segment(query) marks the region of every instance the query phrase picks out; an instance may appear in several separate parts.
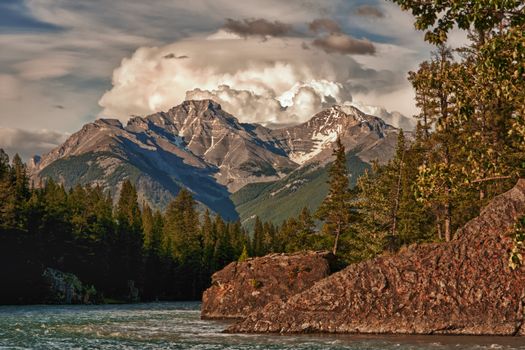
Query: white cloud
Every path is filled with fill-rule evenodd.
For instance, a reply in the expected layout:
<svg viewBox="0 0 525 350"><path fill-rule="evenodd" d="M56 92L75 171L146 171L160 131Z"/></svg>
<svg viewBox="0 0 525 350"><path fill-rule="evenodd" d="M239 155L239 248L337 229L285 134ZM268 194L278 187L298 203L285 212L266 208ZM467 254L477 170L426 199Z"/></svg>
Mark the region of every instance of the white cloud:
<svg viewBox="0 0 525 350"><path fill-rule="evenodd" d="M300 122L331 101L358 101L411 115L414 111L410 86L406 81L406 72L428 56L430 47L422 42L423 34L413 31L413 18L390 2L370 0L364 2L378 5L385 17L355 16L356 2L339 0L244 0L147 1L107 0L78 1L66 0L25 0L29 15L63 29L43 32L24 31L0 33L0 101L0 126L15 129L34 129L45 128L72 133L101 112L96 101L101 100L105 113L125 118L130 114L146 114L156 110L169 108L185 98L187 91L215 97L241 119L270 123ZM312 40L297 37L308 34L308 23L319 18L336 19L345 33L372 41L377 50L375 55L355 56L328 54L312 45ZM241 20L249 18L262 18L272 22L278 21L292 25L294 38L271 39L264 43L260 38L244 39L237 35L216 30L223 26L226 18ZM188 59L159 59L170 54ZM383 36L383 40L375 40L374 35ZM111 86L112 71L115 84Z"/></svg>
<svg viewBox="0 0 525 350"><path fill-rule="evenodd" d="M241 121L259 122L270 124L302 122L323 108L327 103L351 101L353 93L378 90L383 95L396 90L403 77L402 73L368 68L348 55L331 55L321 50L304 53L302 38L271 38L263 42L258 38L245 38L223 37L219 34L211 37L196 37L160 47L141 47L129 58L125 58L113 74L113 88L105 93L99 103L104 108L102 115L126 120L132 115L143 115L167 109L182 102L185 98L212 98L223 104L226 110L238 117ZM189 57L183 60L165 59L166 54L175 53Z"/></svg>
<svg viewBox="0 0 525 350"><path fill-rule="evenodd" d="M44 129L33 131L10 128L6 128L0 127L0 148L4 149L10 156L12 156L17 153L25 160L29 159L36 154L42 154L49 151L64 142L68 135Z"/></svg>
<svg viewBox="0 0 525 350"><path fill-rule="evenodd" d="M0 100L12 100L17 98L20 94L20 82L15 76L7 74L0 74Z"/></svg>
<svg viewBox="0 0 525 350"><path fill-rule="evenodd" d="M54 78L64 76L70 73L75 64L75 55L69 54L59 55L51 55L28 60L15 64L14 68L18 70L22 78L30 80L37 80L49 78Z"/></svg>
<svg viewBox="0 0 525 350"><path fill-rule="evenodd" d="M398 112L389 112L383 107L367 105L357 101L349 103L353 106L367 114L379 117L385 121L388 124L401 128L405 130L413 130L417 124L417 120L414 118L405 116Z"/></svg>

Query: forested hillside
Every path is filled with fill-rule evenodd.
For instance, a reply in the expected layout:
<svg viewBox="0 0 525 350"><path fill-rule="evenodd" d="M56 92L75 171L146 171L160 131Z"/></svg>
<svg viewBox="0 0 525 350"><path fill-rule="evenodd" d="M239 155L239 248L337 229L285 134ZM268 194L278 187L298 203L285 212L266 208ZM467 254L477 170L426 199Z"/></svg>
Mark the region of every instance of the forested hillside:
<svg viewBox="0 0 525 350"><path fill-rule="evenodd" d="M17 154L11 160L0 150L0 246L1 276L0 303L23 303L46 302L48 290L42 277L45 268L51 268L77 275L82 282L93 286L100 301L112 299L130 302L130 285L137 286L142 300L171 299L199 299L203 289L209 285L211 274L232 261L274 252L331 249L344 265L396 251L411 243L452 241L457 229L476 216L491 199L507 190L525 175L525 19L523 1L481 1L475 6L469 1L392 0L414 15L416 28L427 31L426 40L436 45L432 57L407 76L415 89L418 125L412 138L399 133L394 157L386 163L373 162L371 167L352 157L347 160L339 125L328 133L336 140L329 169L310 176L300 173L271 184L250 185L232 197L245 216L255 215L248 234L239 221L226 223L221 217L198 213L191 191L182 189L164 212L154 211L145 203L139 203L136 189L128 179L109 191L96 186L75 186L67 189L50 179L39 185L30 184L26 167ZM469 44L454 50L447 45L448 35L454 25L469 32ZM525 237L521 225L517 230L510 264L521 265ZM298 180L311 184L281 198ZM358 179L350 178L348 167L351 163L356 170L368 170ZM363 123L352 118L353 127L364 136ZM323 200L318 193L328 187L328 194ZM291 219L282 211L300 213ZM284 166L290 160L280 153ZM384 138L374 135L373 144ZM113 201L112 194L120 193L118 200ZM329 148L322 148L324 158Z"/></svg>
<svg viewBox="0 0 525 350"><path fill-rule="evenodd" d="M183 190L168 207L165 213L151 210L147 205L139 206L136 190L128 181L124 182L117 204L113 205L110 193L104 192L98 187L87 187L77 186L68 191L51 180L39 189L30 187L24 163L16 155L10 163L6 153L0 151L0 258L2 262L0 303L29 303L46 301L48 290L41 275L47 267L74 274L83 282L95 287L99 302L110 299L130 301L129 280L138 288L141 300L172 299L199 299L201 291L208 286L211 273L233 260L238 258L247 242L247 237L239 223L226 223L219 217L211 217L206 212L201 219L195 208L196 204L189 192Z"/></svg>

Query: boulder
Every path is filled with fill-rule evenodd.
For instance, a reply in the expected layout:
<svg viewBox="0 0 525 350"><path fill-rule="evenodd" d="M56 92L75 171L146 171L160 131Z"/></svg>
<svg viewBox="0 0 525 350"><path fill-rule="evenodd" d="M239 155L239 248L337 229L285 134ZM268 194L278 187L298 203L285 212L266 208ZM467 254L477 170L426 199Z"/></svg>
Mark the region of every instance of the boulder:
<svg viewBox="0 0 525 350"><path fill-rule="evenodd" d="M47 302L55 304L91 304L96 302L97 293L94 287L84 285L74 274L62 272L62 271L51 268L46 268L42 276L47 284Z"/></svg>
<svg viewBox="0 0 525 350"><path fill-rule="evenodd" d="M293 333L319 332L342 333L462 334L477 335L525 335L524 319L525 301L525 270L523 266L515 270L508 268L509 250L512 246L511 233L517 219L525 215L525 180L520 180L513 189L497 197L481 212L480 216L472 220L457 232L454 240L447 243L413 245L394 255L386 255L367 261L349 266L317 283L311 288L284 301L273 302L251 314L242 321L231 326L228 332L270 332Z"/></svg>
<svg viewBox="0 0 525 350"><path fill-rule="evenodd" d="M293 254L272 254L262 257L248 259L242 262L232 262L223 269L215 273L212 277L212 286L204 292L201 313L202 319L241 319L254 311L259 310L270 302L285 301L291 296L309 288L316 282L328 276L330 272L329 259L331 254L324 252L305 252Z"/></svg>

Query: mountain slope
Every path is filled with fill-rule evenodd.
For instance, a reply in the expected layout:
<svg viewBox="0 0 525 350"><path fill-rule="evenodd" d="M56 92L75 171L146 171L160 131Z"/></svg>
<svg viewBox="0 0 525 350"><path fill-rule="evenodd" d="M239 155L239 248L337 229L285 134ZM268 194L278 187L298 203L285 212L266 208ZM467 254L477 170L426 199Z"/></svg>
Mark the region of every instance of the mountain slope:
<svg viewBox="0 0 525 350"><path fill-rule="evenodd" d="M30 170L36 184L40 179L53 178L68 187L78 184L98 185L118 196L121 184L127 178L137 186L140 200L148 201L152 206L163 209L182 187L189 189L200 203L228 219L236 219L240 213L243 221L255 214L273 221L281 221L306 205L314 210L326 192L326 165L330 162L333 143L339 134L350 155L351 170L356 179L371 159L388 160L393 153L397 130L376 117L366 115L354 108L335 106L319 113L306 123L287 128L272 130L257 124L244 124L223 110L220 105L210 100L184 102L166 112L160 112L149 116L131 118L125 126L113 119L100 119L86 125L60 146L40 158L36 157Z"/></svg>
<svg viewBox="0 0 525 350"><path fill-rule="evenodd" d="M333 144L339 135L347 150L360 149L355 154L365 161L376 159L383 161L389 159L392 153L388 149L392 147L392 137L397 135L397 129L387 124L380 118L368 115L351 106L333 106L315 115L307 122L287 128L275 130L272 133L289 154L289 158L299 164L304 164L317 161L325 164L330 159Z"/></svg>
<svg viewBox="0 0 525 350"><path fill-rule="evenodd" d="M276 224L280 224L289 217L298 215L305 206L312 212L316 210L328 192L328 169L331 162L322 167L317 163L310 163L293 172L281 180L273 182L251 184L232 194L231 198L244 225L249 228L253 226L256 215L264 221L270 221ZM347 153L347 167L351 176L349 182L354 186L357 179L370 165L353 154Z"/></svg>
<svg viewBox="0 0 525 350"><path fill-rule="evenodd" d="M78 132L74 134L62 145L41 158L31 170L35 178L52 177L69 187L78 183L99 185L117 195L122 181L130 178L138 188L140 199L148 201L156 207L163 209L182 187L188 188L200 202L226 218L233 219L238 216L228 194L247 183L274 180L297 167L287 156L266 128L258 125L240 124L234 117L223 111L219 105L209 100L197 101L187 101L165 113L159 113L142 118L134 117L124 126L117 120L101 119L86 125Z"/></svg>
<svg viewBox="0 0 525 350"><path fill-rule="evenodd" d="M347 152L347 166L351 177L350 180L352 187L358 178L365 170L370 168L370 161L376 160L381 163L387 161L393 156L398 134L397 130L379 118L367 115L352 107L335 106L317 114L308 122L288 128L276 130L272 132L288 152L291 159L303 165L282 179L268 183L247 185L232 195L231 198L243 223L248 227L252 227L255 216L259 216L264 221L271 221L279 225L288 217L298 215L304 206L314 212L328 193L328 169L331 163L333 144L339 134Z"/></svg>

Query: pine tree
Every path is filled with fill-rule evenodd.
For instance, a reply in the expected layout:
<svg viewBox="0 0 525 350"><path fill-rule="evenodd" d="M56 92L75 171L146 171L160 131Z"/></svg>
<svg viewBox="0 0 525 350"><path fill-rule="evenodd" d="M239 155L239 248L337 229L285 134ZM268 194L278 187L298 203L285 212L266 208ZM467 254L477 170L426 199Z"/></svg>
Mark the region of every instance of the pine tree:
<svg viewBox="0 0 525 350"><path fill-rule="evenodd" d="M201 222L201 234L203 241L203 254L202 261L203 267L207 273L211 274L212 272L216 270L214 259L215 246L216 242L216 232L213 225L209 210L207 208L203 215Z"/></svg>
<svg viewBox="0 0 525 350"><path fill-rule="evenodd" d="M5 153L3 149L0 149L0 229L7 229L15 226L15 222L14 207L15 203L14 192L12 188L11 173L11 167L9 161L9 156Z"/></svg>
<svg viewBox="0 0 525 350"><path fill-rule="evenodd" d="M144 240L144 250L148 251L151 247L153 238L154 230L154 226L153 211L149 206L144 200L142 207L142 221Z"/></svg>
<svg viewBox="0 0 525 350"><path fill-rule="evenodd" d="M314 242L315 224L310 212L307 207L304 207L297 218L291 218L284 223L283 224L279 231L278 237L284 246L283 251L299 251L312 249L316 249L316 242Z"/></svg>
<svg viewBox="0 0 525 350"><path fill-rule="evenodd" d="M414 76L413 83L417 93L418 85L416 81L430 77L431 81L431 89L428 93L428 98L434 106L432 119L434 123L435 130L428 139L429 149L427 161L419 167L419 174L417 180L417 187L420 201L435 212L438 222L438 232L443 232L444 239L449 242L452 238L453 224L453 207L457 190L462 184L461 166L463 161L460 154L452 151L460 148L460 138L458 134L459 130L453 117L457 113L458 107L456 95L457 84L456 79L459 65L452 61L451 49L444 45L439 45L437 49L433 54L433 58L426 67L420 69Z"/></svg>
<svg viewBox="0 0 525 350"><path fill-rule="evenodd" d="M120 257L119 262L117 265L118 269L116 273L121 281L119 288L124 297L128 292L128 281L133 281L140 287L143 270L142 272L142 249L144 241L142 223L142 215L138 203L138 198L136 190L129 180L125 180L122 185L116 209L117 229L117 240L113 248L115 255Z"/></svg>
<svg viewBox="0 0 525 350"><path fill-rule="evenodd" d="M435 239L435 217L433 213L426 208L422 203L418 201L415 192L415 184L419 174L418 169L426 160L428 137L423 127L419 122L416 128L414 140L409 144L404 157L404 163L402 185L398 214L399 240L400 245L405 245L417 242L429 241Z"/></svg>
<svg viewBox="0 0 525 350"><path fill-rule="evenodd" d="M0 188L2 191L2 203L0 207L0 226L22 230L27 230L27 209L26 204L30 197L29 180L26 167L17 153L13 158L11 166L7 166L8 158L4 152L0 157L4 174L0 184Z"/></svg>
<svg viewBox="0 0 525 350"><path fill-rule="evenodd" d="M244 244L242 252L238 259L238 262L242 262L247 260L249 258L248 251L246 247Z"/></svg>
<svg viewBox="0 0 525 350"><path fill-rule="evenodd" d="M341 138L337 137L336 146L333 152L335 159L329 170L329 192L316 213L318 218L325 222L323 230L332 234L335 236L332 252L335 256L337 252L340 235L347 231L350 226L352 215L352 207L350 193L348 173L346 165L346 160L345 149L341 142Z"/></svg>
<svg viewBox="0 0 525 350"><path fill-rule="evenodd" d="M253 229L252 250L251 255L254 256L261 256L265 254L264 239L264 231L263 224L262 222L258 216L256 216L255 220L254 231Z"/></svg>

